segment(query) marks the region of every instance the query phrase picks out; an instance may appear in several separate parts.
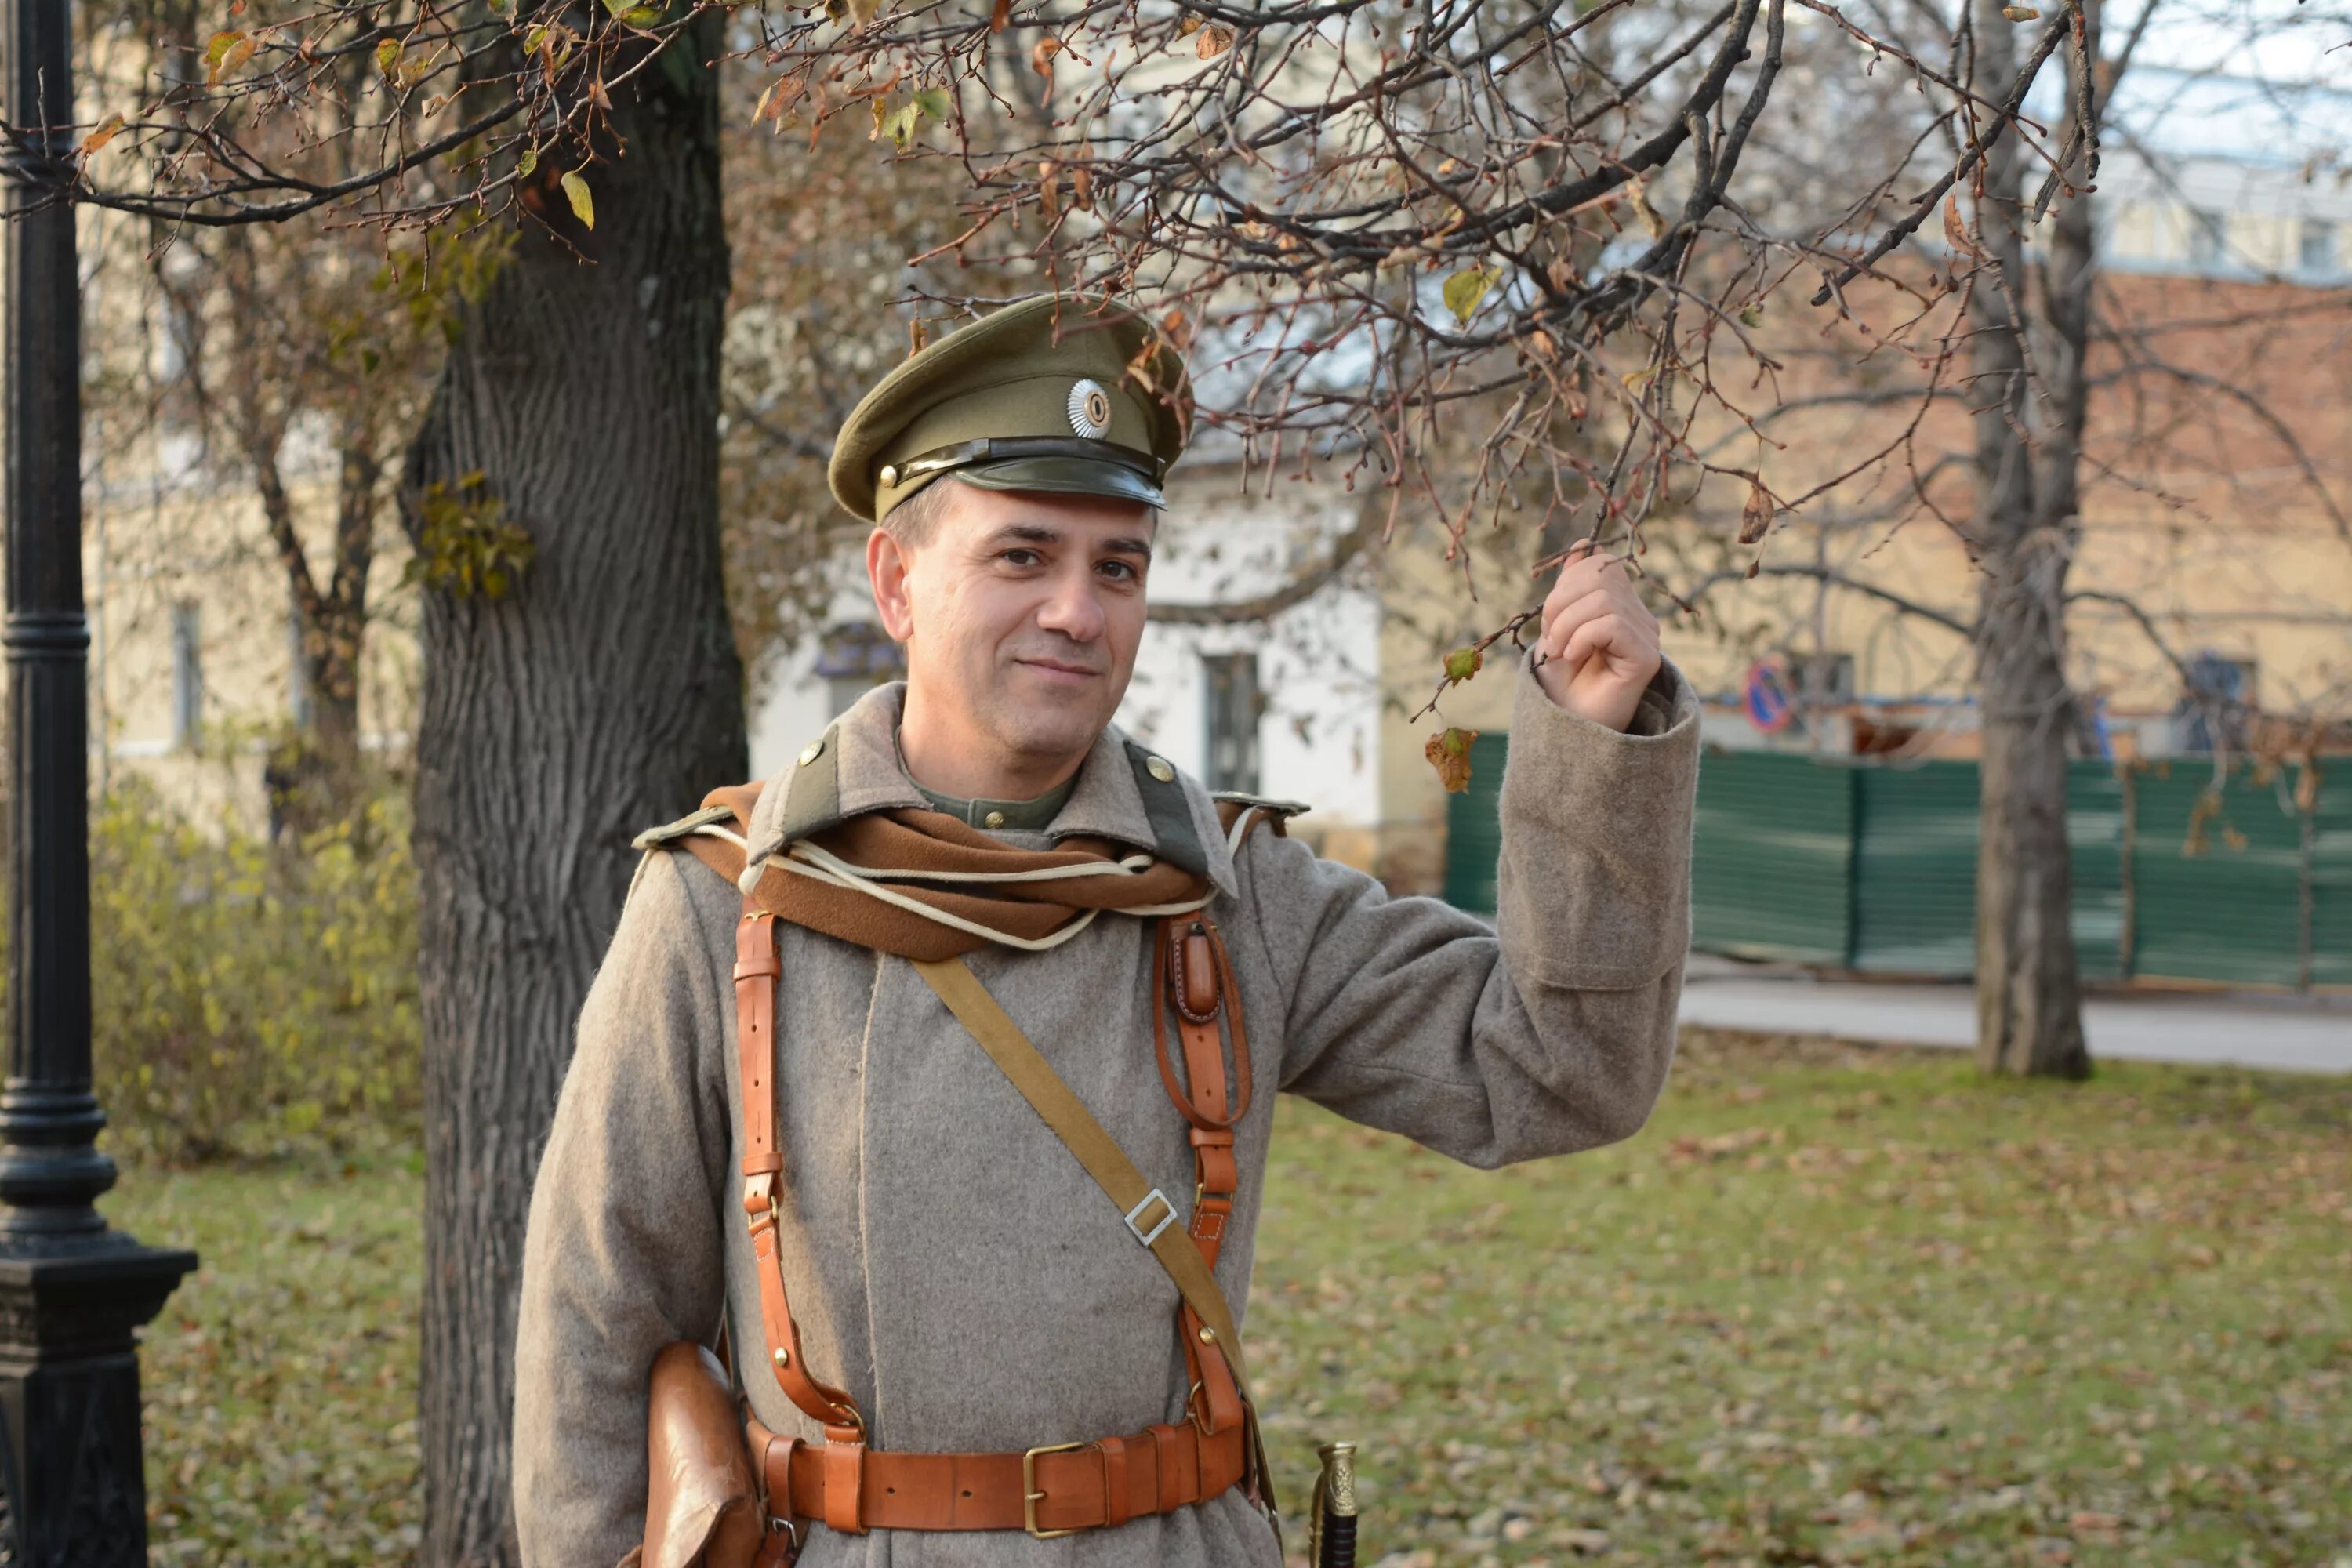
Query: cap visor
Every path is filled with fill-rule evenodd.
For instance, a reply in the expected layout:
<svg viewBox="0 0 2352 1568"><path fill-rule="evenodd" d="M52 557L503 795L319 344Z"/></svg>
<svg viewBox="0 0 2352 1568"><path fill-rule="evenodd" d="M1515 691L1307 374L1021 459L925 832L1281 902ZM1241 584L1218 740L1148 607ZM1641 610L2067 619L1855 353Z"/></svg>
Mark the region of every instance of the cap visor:
<svg viewBox="0 0 2352 1568"><path fill-rule="evenodd" d="M1034 457L961 467L952 470L952 477L963 482L995 490L1028 490L1086 495L1139 502L1157 509L1166 506L1161 489L1134 471L1117 464L1059 457Z"/></svg>

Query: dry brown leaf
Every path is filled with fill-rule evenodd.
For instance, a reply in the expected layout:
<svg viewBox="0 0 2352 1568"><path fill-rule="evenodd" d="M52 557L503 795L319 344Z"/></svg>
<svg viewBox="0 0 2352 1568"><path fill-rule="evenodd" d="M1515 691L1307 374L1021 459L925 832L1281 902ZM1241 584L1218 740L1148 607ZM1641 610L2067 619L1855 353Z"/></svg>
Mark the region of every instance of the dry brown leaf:
<svg viewBox="0 0 2352 1568"><path fill-rule="evenodd" d="M1761 541L1769 530L1776 510L1771 499L1759 481L1751 480L1751 487L1744 506L1738 539L1740 544L1753 544Z"/></svg>
<svg viewBox="0 0 2352 1568"><path fill-rule="evenodd" d="M1667 224L1650 200L1644 180L1637 175L1626 182L1631 201L1643 226L1654 239L1663 238L1667 231Z"/></svg>
<svg viewBox="0 0 2352 1568"><path fill-rule="evenodd" d="M992 34L1001 33L1009 22L1011 0L994 0L988 28Z"/></svg>
<svg viewBox="0 0 2352 1568"><path fill-rule="evenodd" d="M1467 789L1471 776L1470 750L1479 732L1449 726L1440 733L1430 737L1424 747L1424 755L1437 773L1441 784L1447 793L1462 793Z"/></svg>
<svg viewBox="0 0 2352 1568"><path fill-rule="evenodd" d="M1234 31L1228 27L1211 26L1202 30L1196 44L1196 51L1200 58L1208 59L1222 54L1231 47L1234 37Z"/></svg>
<svg viewBox="0 0 2352 1568"><path fill-rule="evenodd" d="M1050 79L1052 75L1051 58L1063 47L1061 39L1049 36L1040 39L1033 48L1031 61L1033 68L1037 74Z"/></svg>
<svg viewBox="0 0 2352 1568"><path fill-rule="evenodd" d="M1988 258L1987 254L1969 235L1959 209L1958 192L1948 195L1944 215L1944 229L1947 241L1956 249L1981 261Z"/></svg>

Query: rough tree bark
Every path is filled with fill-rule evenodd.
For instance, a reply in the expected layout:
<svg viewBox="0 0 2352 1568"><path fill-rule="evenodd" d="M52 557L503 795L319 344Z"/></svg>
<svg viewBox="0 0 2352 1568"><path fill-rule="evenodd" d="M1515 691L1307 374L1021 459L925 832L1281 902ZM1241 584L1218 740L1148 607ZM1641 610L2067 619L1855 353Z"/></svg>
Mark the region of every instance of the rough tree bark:
<svg viewBox="0 0 2352 1568"><path fill-rule="evenodd" d="M632 869L629 837L748 773L740 677L722 592L717 503L720 337L729 272L721 220L715 37L694 39L615 90L606 155L586 170L595 205L593 233L569 218L548 159L536 192L557 233L528 227L478 306L469 308L404 478L410 524L425 487L474 474L536 542L536 559L503 597L425 592L416 795L427 1176L421 1396L427 1568L514 1564L509 1436L516 1295L528 1194L586 989L614 928Z"/></svg>
<svg viewBox="0 0 2352 1568"><path fill-rule="evenodd" d="M2089 201L2064 199L2044 229L2039 279L2030 271L2025 247L2028 156L2012 132L1987 155L1979 223L1989 259L1970 301L1978 493L1969 540L1982 577L1975 642L1983 740L1975 944L1979 1065L1989 1072L2083 1078L2091 1070L2081 1022L2079 967L2071 927L2072 867L2066 827L2068 742L2074 729L2074 700L2065 673L2064 585L2079 536L2079 467L2087 389L2084 369L2093 268ZM2002 0L1976 0L1976 80L2005 84L2018 68L2013 25L2000 15Z"/></svg>

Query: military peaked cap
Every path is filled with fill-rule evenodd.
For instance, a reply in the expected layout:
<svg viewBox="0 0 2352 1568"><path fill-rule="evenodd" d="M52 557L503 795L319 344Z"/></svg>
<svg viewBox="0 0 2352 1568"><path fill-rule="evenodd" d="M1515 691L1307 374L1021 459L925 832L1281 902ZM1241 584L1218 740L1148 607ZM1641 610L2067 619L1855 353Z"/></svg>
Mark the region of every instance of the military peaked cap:
<svg viewBox="0 0 2352 1568"><path fill-rule="evenodd" d="M937 479L949 475L982 488L1087 494L1164 506L1161 483L1188 438L1193 407L1185 365L1139 314L1100 296L1040 295L1002 309L926 346L895 368L857 404L837 436L827 473L834 495L848 511L873 521Z"/></svg>

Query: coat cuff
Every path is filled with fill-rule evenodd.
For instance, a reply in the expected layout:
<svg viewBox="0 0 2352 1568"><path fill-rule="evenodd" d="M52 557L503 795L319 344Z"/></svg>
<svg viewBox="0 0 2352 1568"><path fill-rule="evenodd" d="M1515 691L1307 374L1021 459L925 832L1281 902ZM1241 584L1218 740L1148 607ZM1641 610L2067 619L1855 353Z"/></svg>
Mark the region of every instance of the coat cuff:
<svg viewBox="0 0 2352 1568"><path fill-rule="evenodd" d="M1683 959L1689 940L1691 851L1699 752L1699 706L1696 694L1671 661L1664 661L1642 697L1629 731L1621 732L1562 710L1543 692L1526 657L1517 661L1509 747L1501 793L1502 855L1497 885L1497 926L1514 973L1544 984L1621 990L1656 983Z"/></svg>

